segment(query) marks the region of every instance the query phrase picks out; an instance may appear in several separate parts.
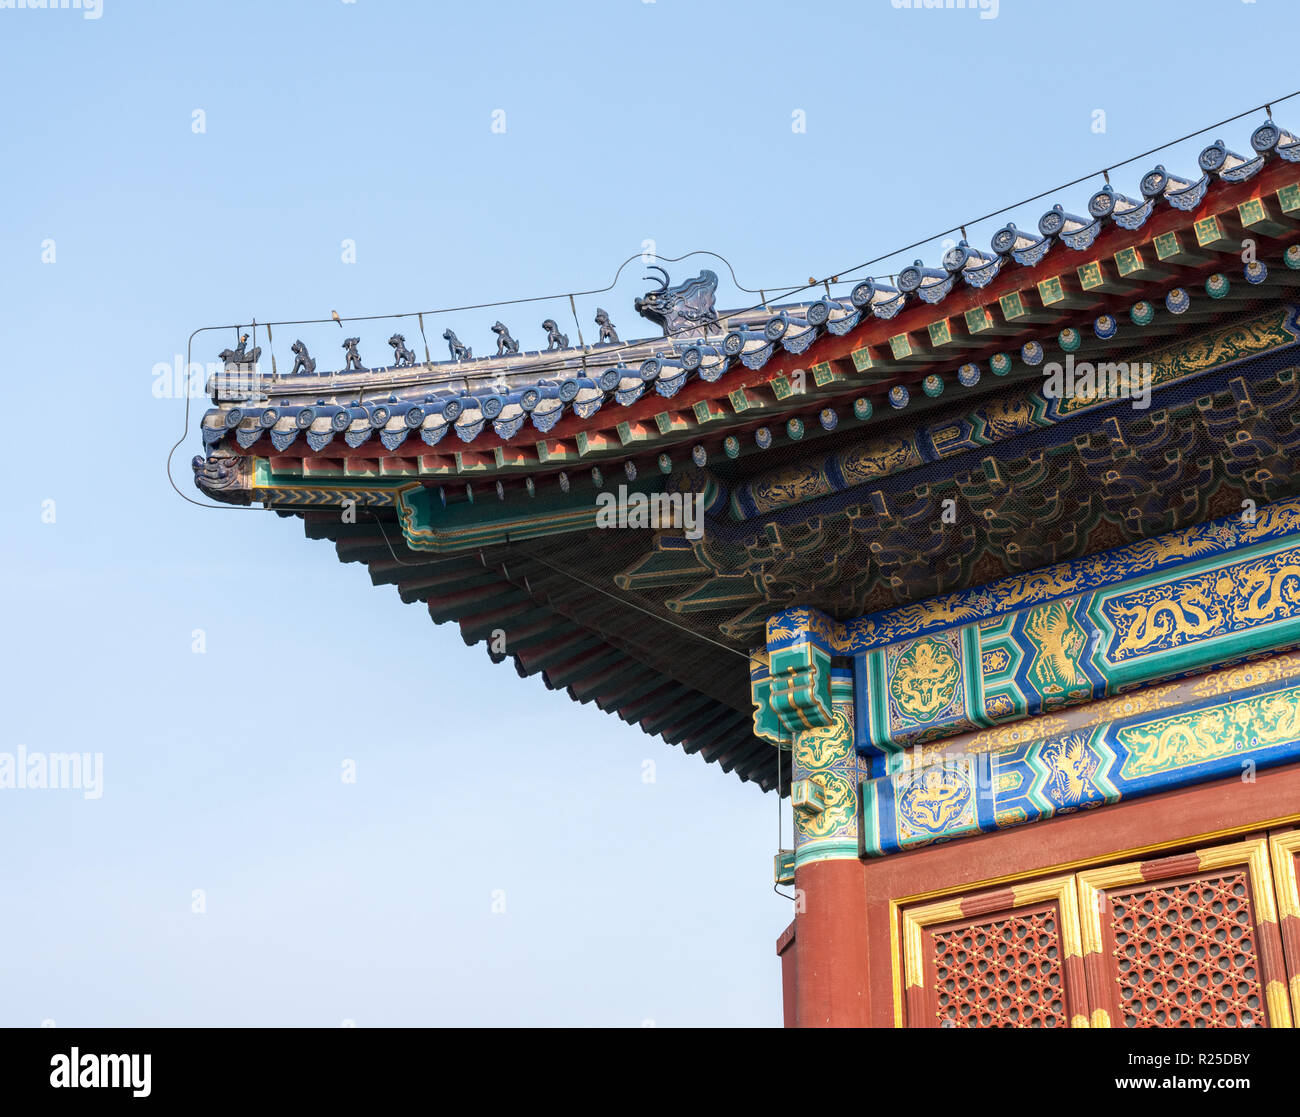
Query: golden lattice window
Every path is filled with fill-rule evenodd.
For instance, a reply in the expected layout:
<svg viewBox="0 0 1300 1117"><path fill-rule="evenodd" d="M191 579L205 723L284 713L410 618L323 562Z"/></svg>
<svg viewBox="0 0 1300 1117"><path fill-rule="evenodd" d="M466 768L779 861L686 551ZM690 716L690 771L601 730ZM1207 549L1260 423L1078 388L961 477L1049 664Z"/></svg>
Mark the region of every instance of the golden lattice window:
<svg viewBox="0 0 1300 1117"><path fill-rule="evenodd" d="M903 913L907 976L908 1023L915 1027L1066 1027L1085 1011L1074 883L1070 876L1004 890L917 907Z"/></svg>
<svg viewBox="0 0 1300 1117"><path fill-rule="evenodd" d="M909 1027L1289 1027L1292 1021L1287 968L1300 1006L1300 831L1284 831L1265 838L1229 843L1150 861L1135 861L901 908L896 1014Z"/></svg>
<svg viewBox="0 0 1300 1117"><path fill-rule="evenodd" d="M958 925L930 932L936 1008L940 1026L1006 1026L1057 1027L1067 1025L1062 984L1059 916L1051 906L1036 911Z"/></svg>
<svg viewBox="0 0 1300 1117"><path fill-rule="evenodd" d="M1291 1022L1267 842L1261 839L1218 846L1148 862L1135 862L1079 873L1080 906L1093 1023L1127 1027L1244 1027L1289 1026Z"/></svg>
<svg viewBox="0 0 1300 1117"><path fill-rule="evenodd" d="M1110 931L1122 1016L1115 1023L1130 1027L1211 1026L1258 1026L1266 1023L1248 876L1244 870L1168 883L1158 888L1110 893Z"/></svg>

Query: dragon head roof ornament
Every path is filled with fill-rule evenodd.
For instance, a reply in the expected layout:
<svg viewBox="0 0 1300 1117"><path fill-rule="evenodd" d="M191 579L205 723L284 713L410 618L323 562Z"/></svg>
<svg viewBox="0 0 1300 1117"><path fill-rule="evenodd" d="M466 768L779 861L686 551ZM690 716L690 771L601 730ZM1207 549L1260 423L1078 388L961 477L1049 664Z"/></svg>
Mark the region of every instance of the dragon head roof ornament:
<svg viewBox="0 0 1300 1117"><path fill-rule="evenodd" d="M662 276L659 287L636 299L634 305L638 313L661 326L667 338L698 333L707 334L710 327L722 331L714 308L718 278L713 271L705 269L697 276L674 287L669 286L670 278L665 269L652 265L650 270L659 272ZM653 280L654 276L647 275L644 279Z"/></svg>

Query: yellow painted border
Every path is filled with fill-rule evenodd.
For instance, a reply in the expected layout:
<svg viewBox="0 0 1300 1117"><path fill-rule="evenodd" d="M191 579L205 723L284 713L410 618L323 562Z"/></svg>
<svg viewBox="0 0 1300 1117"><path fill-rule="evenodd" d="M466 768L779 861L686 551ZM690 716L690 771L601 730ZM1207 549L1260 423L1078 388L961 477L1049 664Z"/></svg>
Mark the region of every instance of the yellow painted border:
<svg viewBox="0 0 1300 1117"><path fill-rule="evenodd" d="M1080 929L1080 914L1077 908L1077 894L1072 885L1073 877L1050 879L1014 888L1015 907L1023 906L1054 898L1059 904L1062 927L1061 938L1064 958L1076 957L1081 958L1083 953ZM1065 879L1069 885L1063 890L1058 886L1058 879Z"/></svg>
<svg viewBox="0 0 1300 1117"><path fill-rule="evenodd" d="M1119 859L1129 859L1164 850L1185 847L1190 852L1200 844L1295 823L1300 823L1300 811L1273 818L1213 831L1166 840L1080 859L950 886L896 898L893 902L900 907L959 893L964 894L977 889L986 889L1023 880L1030 880L1058 873L1111 863ZM888 857L906 856L913 851L903 851ZM977 836L994 837L1006 830Z"/></svg>
<svg viewBox="0 0 1300 1117"><path fill-rule="evenodd" d="M1300 854L1300 829L1286 833L1271 835L1269 841L1272 855L1273 869L1276 890L1277 912L1279 919L1289 917L1300 919L1300 882L1297 875L1296 859Z"/></svg>
<svg viewBox="0 0 1300 1117"><path fill-rule="evenodd" d="M1066 958L1081 955L1074 876L1063 876L1038 881L1012 890L1012 899L1007 906L984 914L992 918L1002 912L1053 900L1058 903L1062 948L1062 975ZM962 910L962 897L956 897L904 911L902 921L902 945L907 988L924 987L924 928L938 924L968 919L974 921L981 919L984 915L966 916ZM1076 1013L1071 1017L1070 1027L1087 1026L1086 1018ZM895 1002L901 1020L901 1000Z"/></svg>
<svg viewBox="0 0 1300 1117"><path fill-rule="evenodd" d="M1258 839L1194 850L1198 863L1195 873L1238 866L1246 867L1251 886L1251 895L1256 924L1273 923L1273 934L1277 933L1277 907L1274 896L1268 838ZM1103 949L1100 896L1108 889L1147 882L1140 860L1077 873L1081 927L1085 953L1100 954ZM1269 1026L1287 1028L1293 1025L1285 985L1274 977L1261 973L1261 986L1267 1008ZM1102 1024L1094 1020L1094 1026L1109 1027L1109 1020ZM1159 884L1158 878L1148 882L1154 886Z"/></svg>
<svg viewBox="0 0 1300 1117"><path fill-rule="evenodd" d="M1300 830L1279 834L1270 835L1269 841L1279 921L1289 917L1300 921L1300 883L1297 872L1296 860L1300 855ZM1284 942L1284 964L1289 968L1295 965L1297 972L1291 975L1288 982L1293 1018L1300 1019L1300 958L1293 959L1286 956Z"/></svg>
<svg viewBox="0 0 1300 1117"><path fill-rule="evenodd" d="M891 957L893 989L894 1026L901 1028L904 1024L903 971L899 930L901 910L910 905L947 896L991 889L999 885L1043 877L1062 872L1076 870L1181 847L1191 847L1225 838L1300 822L1300 812L1275 818L1107 853L1088 858L1023 871L890 899L889 908ZM1292 998L1300 1005L1300 980L1292 980Z"/></svg>

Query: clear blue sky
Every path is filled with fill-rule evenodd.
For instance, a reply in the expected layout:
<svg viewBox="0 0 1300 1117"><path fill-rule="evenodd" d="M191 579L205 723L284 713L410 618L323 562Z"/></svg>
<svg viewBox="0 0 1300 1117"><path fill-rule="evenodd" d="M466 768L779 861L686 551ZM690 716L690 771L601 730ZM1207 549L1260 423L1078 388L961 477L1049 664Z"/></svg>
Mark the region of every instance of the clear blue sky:
<svg viewBox="0 0 1300 1117"><path fill-rule="evenodd" d="M199 510L170 491L163 463L184 422L180 400L153 398L153 374L199 325L409 310L599 286L648 238L668 257L703 248L727 255L748 287L784 284L847 267L1290 91L1283 44L1300 34L1300 9L1288 0L1168 2L1002 0L996 20L961 11L898 11L886 0L825 5L687 0L458 4L323 0L205 4L104 0L100 20L72 11L0 10L5 200L0 209L0 322L3 326L3 711L0 750L103 752L103 797L48 790L0 790L0 1025L427 1024L775 1025L781 1017L775 939L792 914L769 884L777 833L776 799L465 647L458 635L275 515ZM636 267L628 284L582 307L584 331L599 300L627 338L641 333L629 302L642 286ZM430 321L484 350L494 311ZM499 315L534 346L550 307ZM1055 199L1079 212L1094 186L1081 186L1013 215L1027 226ZM338 355L338 327L300 331L328 368ZM383 324L362 331L362 356L385 355ZM194 437L176 455L176 478L188 490ZM1207 135L1162 161L1186 172ZM1155 157L1113 177L1128 194ZM1254 120L1221 130L1242 150ZM1003 218L970 229L981 249ZM1300 130L1300 99L1276 115ZM275 335L282 372L292 335ZM356 242L356 264L341 262L343 240Z"/></svg>

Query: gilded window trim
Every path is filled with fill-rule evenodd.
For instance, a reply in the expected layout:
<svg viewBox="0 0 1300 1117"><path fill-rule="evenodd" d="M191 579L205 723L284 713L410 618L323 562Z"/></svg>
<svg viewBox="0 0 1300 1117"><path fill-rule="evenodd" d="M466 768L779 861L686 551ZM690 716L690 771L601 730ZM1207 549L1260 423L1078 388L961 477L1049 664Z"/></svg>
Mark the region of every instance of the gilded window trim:
<svg viewBox="0 0 1300 1117"><path fill-rule="evenodd" d="M902 920L903 962L907 988L925 988L924 929L934 925L967 919L978 920L983 914L994 915L1054 900L1058 905L1061 942L1061 987L1063 996L1076 993L1087 1003L1086 988L1076 989L1067 983L1067 959L1082 958L1082 944L1079 932L1079 917L1074 877L1066 875L1031 882L1011 889L1011 901L987 912L968 916L963 910L963 901L980 893L962 895L904 911ZM1070 1027L1088 1027L1087 1016L1076 1012L1070 1018Z"/></svg>
<svg viewBox="0 0 1300 1117"><path fill-rule="evenodd" d="M1179 847L1192 847L1247 833L1263 831L1300 822L1300 813L1291 813L1274 819L1244 824L1185 837L1180 837L1049 866L1038 867L974 882L965 882L937 889L889 899L890 956L892 973L894 1026L902 1029L905 1020L902 945L900 933L901 913L909 906L949 896L964 894L1018 881L1049 877L1062 872L1076 872L1095 866ZM1300 979L1291 982L1293 997L1300 992ZM1300 1001L1295 1016L1300 1019ZM984 838L994 838L996 834L988 834Z"/></svg>
<svg viewBox="0 0 1300 1117"><path fill-rule="evenodd" d="M1162 880L1238 866L1246 868L1251 887L1252 907L1259 937L1274 936L1277 956L1281 957L1278 912L1274 894L1269 839L1262 838L1192 850L1182 857L1196 859L1196 864L1168 868L1149 876L1151 863L1142 861L1132 861L1084 871L1076 875L1085 963L1100 986L1102 980L1101 961L1105 943L1101 922L1101 895L1111 888L1144 883L1156 884ZM1272 972L1269 949L1261 942L1256 946L1269 1028L1292 1028L1292 1017L1285 975ZM1112 1027L1107 1007L1095 1004L1091 1010L1092 1027ZM1095 986L1089 981L1090 994Z"/></svg>
<svg viewBox="0 0 1300 1117"><path fill-rule="evenodd" d="M1297 871L1297 860L1300 856L1300 829L1278 834L1270 834L1269 843L1276 897L1279 930L1283 929L1283 920L1291 919L1300 925L1300 875ZM1294 957L1287 956L1285 935L1283 935L1284 961L1290 972L1288 979L1293 1019L1300 1019L1300 954Z"/></svg>

